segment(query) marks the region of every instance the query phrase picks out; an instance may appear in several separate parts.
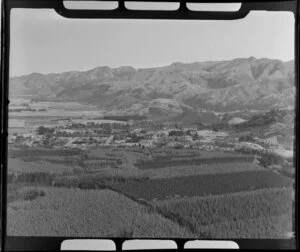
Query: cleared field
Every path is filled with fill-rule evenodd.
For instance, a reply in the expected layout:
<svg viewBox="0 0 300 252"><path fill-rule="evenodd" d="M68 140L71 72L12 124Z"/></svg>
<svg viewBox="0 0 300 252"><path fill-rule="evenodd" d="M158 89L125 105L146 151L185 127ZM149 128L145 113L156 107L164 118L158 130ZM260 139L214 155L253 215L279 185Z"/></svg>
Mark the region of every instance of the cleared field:
<svg viewBox="0 0 300 252"><path fill-rule="evenodd" d="M164 199L168 197L201 196L219 194L223 194L244 191L249 191L257 189L267 188L290 187L292 184L292 180L268 170L263 170L259 171L250 171L230 173L220 174L211 174L165 179L148 180L137 182L133 181L129 181L125 183L116 183L112 185L112 188L125 194L135 198L141 198L146 200L159 199Z"/></svg>
<svg viewBox="0 0 300 252"><path fill-rule="evenodd" d="M146 206L139 204L117 193L107 190L91 190L87 191L70 189L56 188L39 188L45 192L45 196L32 201L21 201L8 204L8 235L21 236L54 236L99 237L182 237L196 237L186 229L148 209Z"/></svg>
<svg viewBox="0 0 300 252"><path fill-rule="evenodd" d="M194 232L204 238L283 238L292 231L292 188L274 188L270 189L265 189L249 192L237 193L217 196L197 197L159 201L153 201L153 205L161 212L172 219L181 221L187 223Z"/></svg>
<svg viewBox="0 0 300 252"><path fill-rule="evenodd" d="M22 160L14 158L8 158L8 171L11 172L15 172L19 173L20 172L25 173L42 172L57 173L72 172L74 168L78 168L79 167L73 166L68 166L59 164L55 164L44 161L28 162L26 162Z"/></svg>

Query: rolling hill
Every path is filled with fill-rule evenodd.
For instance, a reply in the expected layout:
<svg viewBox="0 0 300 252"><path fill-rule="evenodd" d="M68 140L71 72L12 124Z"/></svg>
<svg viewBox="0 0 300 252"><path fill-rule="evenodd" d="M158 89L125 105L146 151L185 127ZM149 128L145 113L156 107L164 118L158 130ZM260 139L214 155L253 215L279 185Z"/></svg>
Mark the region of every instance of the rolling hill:
<svg viewBox="0 0 300 252"><path fill-rule="evenodd" d="M98 106L103 111L112 114L143 114L153 116L153 118L161 118L178 116L187 111L197 112L210 111L229 112L239 110L269 110L273 108L282 108L294 106L295 89L294 84L294 61L285 62L265 58L259 59L252 57L223 61L197 62L188 64L176 63L162 67L142 69L136 69L130 66L115 68L105 67L99 67L86 71L75 71L56 74L46 74L34 73L24 76L10 78L10 95L32 95L34 100L53 101L74 101Z"/></svg>

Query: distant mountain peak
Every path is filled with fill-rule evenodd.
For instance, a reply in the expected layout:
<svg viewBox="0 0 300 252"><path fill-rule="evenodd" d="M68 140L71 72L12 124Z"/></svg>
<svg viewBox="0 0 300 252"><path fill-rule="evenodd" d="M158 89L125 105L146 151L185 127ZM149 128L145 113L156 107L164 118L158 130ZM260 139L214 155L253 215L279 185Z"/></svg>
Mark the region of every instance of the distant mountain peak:
<svg viewBox="0 0 300 252"><path fill-rule="evenodd" d="M275 107L283 107L294 106L295 89L294 84L294 61L285 62L278 60L251 57L247 58L237 58L232 60L185 63L175 62L168 66L154 68L136 69L130 66L125 66L114 68L103 66L97 67L87 71L77 71L54 74L44 74L34 73L25 76L10 78L10 95L32 95L34 99L46 101L75 101L87 104L97 105L101 109L111 112L126 113L146 113L153 111L158 114L168 114L181 113L188 109L194 111L201 109L220 111L230 111L244 109L267 109Z"/></svg>

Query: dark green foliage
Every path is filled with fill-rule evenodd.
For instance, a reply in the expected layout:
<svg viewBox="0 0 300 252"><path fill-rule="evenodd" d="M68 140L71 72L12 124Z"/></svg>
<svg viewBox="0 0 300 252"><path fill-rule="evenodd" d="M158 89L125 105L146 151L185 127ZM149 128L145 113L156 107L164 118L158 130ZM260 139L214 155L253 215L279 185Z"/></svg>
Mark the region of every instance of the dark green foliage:
<svg viewBox="0 0 300 252"><path fill-rule="evenodd" d="M134 236L134 231L132 230L127 229L124 229L120 230L117 236L117 237L126 238L133 238ZM112 237L116 235L110 235L112 236L108 236L108 237Z"/></svg>
<svg viewBox="0 0 300 252"><path fill-rule="evenodd" d="M43 158L42 160L53 164L57 164L69 166L77 166L75 165L81 166L83 161L82 160L72 159L62 159L64 160L59 159L47 158ZM29 162L32 161L36 161L34 160L24 158L21 160Z"/></svg>
<svg viewBox="0 0 300 252"><path fill-rule="evenodd" d="M8 173L7 178L7 182L8 184L13 183L17 182L16 181L16 179L17 175L14 173L10 173L12 172Z"/></svg>
<svg viewBox="0 0 300 252"><path fill-rule="evenodd" d="M38 159L41 159L38 157L49 157L58 156L62 157L67 156L73 156L82 154L82 155L86 154L82 151L77 149L69 149L57 150L47 149L27 148L21 148L23 149L13 150L9 150L8 152L8 156L12 158L19 158L21 159L25 157L30 157Z"/></svg>
<svg viewBox="0 0 300 252"><path fill-rule="evenodd" d="M163 154L157 154L154 156L152 156L152 161L159 162L164 161L168 161L168 162L172 160L181 160L194 159L202 155L200 154L202 153L194 153L180 154L174 153L176 154L171 154L167 155Z"/></svg>
<svg viewBox="0 0 300 252"><path fill-rule="evenodd" d="M284 158L274 153L273 153L267 152L269 153L262 153L260 158L259 160L259 164L264 167L267 167L273 165L283 165L285 161L284 162Z"/></svg>
<svg viewBox="0 0 300 252"><path fill-rule="evenodd" d="M261 150L249 148L239 148L241 149L236 149L236 152L239 153L250 155L261 155L263 152Z"/></svg>
<svg viewBox="0 0 300 252"><path fill-rule="evenodd" d="M135 198L143 198L147 200L158 199L163 199L177 195L181 197L186 196L200 196L220 194L252 190L264 188L287 187L291 186L292 180L268 170L263 170L259 171L249 171L220 174L210 174L166 179L146 180L141 182L131 181L124 183L117 183L112 185L112 188Z"/></svg>
<svg viewBox="0 0 300 252"><path fill-rule="evenodd" d="M220 123L215 123L211 125L210 124L210 129L216 132L221 131L219 130L224 130L228 128L228 124L223 122L218 122Z"/></svg>
<svg viewBox="0 0 300 252"><path fill-rule="evenodd" d="M128 137L132 138L129 140L126 141L128 142L137 143L145 138L143 137L145 136L135 134L136 133L131 134L128 134Z"/></svg>
<svg viewBox="0 0 300 252"><path fill-rule="evenodd" d="M233 126L234 128L239 129L251 128L255 127L259 127L269 125L273 123L275 123L281 120L287 113L287 112L283 110L273 109L268 112L263 114L258 114L254 115L247 121Z"/></svg>
<svg viewBox="0 0 300 252"><path fill-rule="evenodd" d="M193 141L197 141L203 139L204 137L203 136L199 136L198 133L195 133L192 137Z"/></svg>
<svg viewBox="0 0 300 252"><path fill-rule="evenodd" d="M239 139L240 142L254 142L254 140L252 136L250 135L243 135L245 136L240 136Z"/></svg>
<svg viewBox="0 0 300 252"><path fill-rule="evenodd" d="M27 200L31 201L34 200L39 197L45 196L45 194L44 190L33 188L19 188L17 187L13 188L9 187L8 189L8 193L7 200L9 203L12 202L20 200Z"/></svg>
<svg viewBox="0 0 300 252"><path fill-rule="evenodd" d="M212 223L237 220L246 218L251 219L256 218L262 215L277 215L291 212L292 206L291 189L281 188L273 188L271 189L264 189L250 192L204 197L196 197L159 201L155 203L161 210L168 211L186 218L191 221L196 220L198 225L208 225Z"/></svg>
<svg viewBox="0 0 300 252"><path fill-rule="evenodd" d="M31 190L30 190L24 193L24 200L33 200L40 196L45 196L45 192L41 190L35 189Z"/></svg>
<svg viewBox="0 0 300 252"><path fill-rule="evenodd" d="M174 136L183 136L184 134L184 132L179 130L173 130L169 132L169 137Z"/></svg>
<svg viewBox="0 0 300 252"><path fill-rule="evenodd" d="M58 150L48 149L24 148L22 149L14 150L10 150L8 156L11 158L17 158L22 160L23 161L28 162L45 161L54 164L69 166L80 166L84 165L84 160L86 160L87 156L85 152L80 150L72 149L68 149Z"/></svg>
<svg viewBox="0 0 300 252"><path fill-rule="evenodd" d="M292 229L292 216L289 214L280 214L282 215L267 216L269 215L259 217L254 219L240 219L232 221L228 221L209 225L200 227L202 228L199 231L200 236L202 237L214 239L234 239L232 238L241 239L287 239L289 234ZM206 235L209 234L209 236Z"/></svg>
<svg viewBox="0 0 300 252"><path fill-rule="evenodd" d="M292 169L284 168L280 171L282 175L289 177L293 179L295 178L295 170L294 168Z"/></svg>
<svg viewBox="0 0 300 252"><path fill-rule="evenodd" d="M135 114L137 115L126 115L122 116L114 115L107 115L102 118L105 120L110 120L125 121L134 120L136 121L141 120L145 120L148 118L145 116L139 115Z"/></svg>
<svg viewBox="0 0 300 252"><path fill-rule="evenodd" d="M248 156L244 155L246 156L238 156L218 157L206 158L184 159L185 158L174 160L161 160L163 159L157 160L151 160L141 161L135 165L141 169L152 169L169 167L174 166L195 165L207 164L226 163L234 163L249 162L253 162L254 158L253 156Z"/></svg>
<svg viewBox="0 0 300 252"><path fill-rule="evenodd" d="M105 189L108 187L96 181L86 181L88 182L83 181L78 183L77 187L81 189Z"/></svg>
<svg viewBox="0 0 300 252"><path fill-rule="evenodd" d="M52 134L53 134L55 129L53 128L47 128L43 126L39 126L37 130L37 134L39 135Z"/></svg>
<svg viewBox="0 0 300 252"><path fill-rule="evenodd" d="M53 183L54 186L59 187L73 188L90 189L105 189L110 187L110 185L117 183L123 183L133 181L137 181L141 182L146 180L149 178L145 177L128 177L128 178L120 176L106 176L94 174L92 175L86 175L79 177L75 177L57 178Z"/></svg>
<svg viewBox="0 0 300 252"><path fill-rule="evenodd" d="M261 190L250 192L207 197L196 197L179 199L175 199L153 202L159 212L161 212L172 219L178 219L192 227L193 231L202 238L251 238L249 237L264 238L269 237L271 238L284 236L286 232L291 231L292 203L291 192L291 188L273 189ZM278 222L283 215L287 215L286 223Z"/></svg>
<svg viewBox="0 0 300 252"><path fill-rule="evenodd" d="M31 173L20 173L22 174L10 173L8 176L8 183L24 183L44 185L51 185L54 180L54 179L56 176L55 174L44 172L35 172Z"/></svg>
<svg viewBox="0 0 300 252"><path fill-rule="evenodd" d="M184 237L192 237L192 235L188 230L165 218L154 212L150 212L147 206L139 204L117 193L107 190L89 190L89 191L60 188L45 188L46 198L35 200L29 204L22 204L14 203L8 205L8 229L7 233L11 236L23 236L84 237L125 237L166 238L175 237L179 238Z"/></svg>

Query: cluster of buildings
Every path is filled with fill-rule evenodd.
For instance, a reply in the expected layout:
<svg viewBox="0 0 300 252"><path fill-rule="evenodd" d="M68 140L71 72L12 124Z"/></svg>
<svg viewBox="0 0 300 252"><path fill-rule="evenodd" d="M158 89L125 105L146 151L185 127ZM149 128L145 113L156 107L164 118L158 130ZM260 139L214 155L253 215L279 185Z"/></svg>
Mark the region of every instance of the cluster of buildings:
<svg viewBox="0 0 300 252"><path fill-rule="evenodd" d="M132 146L147 147L151 148L158 147L189 148L193 148L209 150L215 149L226 141L226 151L229 147L228 141L228 133L224 132L216 132L209 129L185 128L179 127L177 123L158 123L146 120L140 121L119 121L99 119L98 120L72 119L66 120L58 120L53 124L36 126L34 131L28 132L13 132L9 135L8 140L9 144L28 146L34 147L45 146L56 148L74 148L85 149L91 147L95 147L99 145L108 146Z"/></svg>
<svg viewBox="0 0 300 252"><path fill-rule="evenodd" d="M186 148L197 149L205 151L230 151L243 149L248 150L263 150L269 148L278 146L278 136L275 134L265 137L255 137L250 140L240 140L241 133L230 132L230 130L213 130L212 126L198 125L191 127L184 125L179 122L158 122L146 120L135 120L121 121L117 120L76 118L60 118L58 119L48 120L47 123L40 121L31 123L32 131L11 131L8 138L8 143L12 145L18 145L32 147L69 148L85 149L100 146L122 146L126 147L135 146L146 148L168 147L181 149ZM10 123L21 129L25 125L17 120Z"/></svg>

